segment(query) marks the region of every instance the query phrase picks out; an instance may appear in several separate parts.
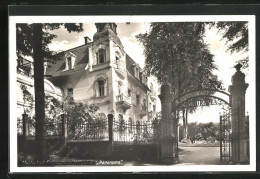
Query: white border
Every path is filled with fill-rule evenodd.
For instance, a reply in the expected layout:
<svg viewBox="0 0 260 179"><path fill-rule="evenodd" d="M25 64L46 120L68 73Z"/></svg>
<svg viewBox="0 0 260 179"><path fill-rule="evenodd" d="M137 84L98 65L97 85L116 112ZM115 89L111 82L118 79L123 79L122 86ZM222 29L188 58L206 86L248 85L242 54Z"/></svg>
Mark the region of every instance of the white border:
<svg viewBox="0 0 260 179"><path fill-rule="evenodd" d="M256 113L255 109L256 105L256 91L255 80L256 76L255 67L255 16L251 15L222 15L218 16L214 15L186 16L160 15L162 16L10 16L9 19L9 87L9 107L10 111L9 116L9 130L10 162L10 172L173 172L216 171L256 171L256 166ZM192 22L197 21L197 22L225 21L249 21L249 59L250 81L248 82L250 86L247 93L252 94L248 100L252 101L251 106L248 107L250 115L250 165L207 165L167 166L84 166L70 167L66 166L60 167L17 167L17 139L16 109L16 43L16 29L15 27L16 23L82 23L105 22L114 22L118 23L133 22L184 22L186 21Z"/></svg>

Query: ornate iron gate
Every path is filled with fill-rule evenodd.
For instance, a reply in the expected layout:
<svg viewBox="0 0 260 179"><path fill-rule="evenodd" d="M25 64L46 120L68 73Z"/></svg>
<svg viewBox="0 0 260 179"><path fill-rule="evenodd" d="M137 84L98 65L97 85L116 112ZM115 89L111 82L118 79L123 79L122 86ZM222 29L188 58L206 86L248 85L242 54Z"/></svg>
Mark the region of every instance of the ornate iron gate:
<svg viewBox="0 0 260 179"><path fill-rule="evenodd" d="M231 162L232 158L231 143L231 137L232 133L231 126L231 110L227 110L229 111L225 112L221 115L220 116L220 159L221 163L222 163L226 164Z"/></svg>

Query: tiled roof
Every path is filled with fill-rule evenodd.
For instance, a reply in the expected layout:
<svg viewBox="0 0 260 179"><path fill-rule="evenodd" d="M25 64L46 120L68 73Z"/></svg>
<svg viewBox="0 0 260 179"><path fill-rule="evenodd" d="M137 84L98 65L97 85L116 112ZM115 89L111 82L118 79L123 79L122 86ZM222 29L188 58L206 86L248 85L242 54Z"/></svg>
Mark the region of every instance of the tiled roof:
<svg viewBox="0 0 260 179"><path fill-rule="evenodd" d="M51 66L52 67L48 67L45 75L50 75L53 77L61 76L66 75L77 72L77 71L84 70L89 61L89 54L88 45L83 45L78 47L62 52L59 54L61 57L60 61L59 59L55 64L47 64ZM69 52L73 53L76 57L74 68L69 70L63 71L65 68L65 59L64 55L68 52Z"/></svg>

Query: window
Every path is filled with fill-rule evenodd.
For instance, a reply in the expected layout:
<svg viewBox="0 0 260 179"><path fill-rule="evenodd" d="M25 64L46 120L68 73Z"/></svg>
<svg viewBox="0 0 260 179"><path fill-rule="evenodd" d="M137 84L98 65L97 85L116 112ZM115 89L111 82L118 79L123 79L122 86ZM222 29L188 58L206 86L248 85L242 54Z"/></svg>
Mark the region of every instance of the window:
<svg viewBox="0 0 260 179"><path fill-rule="evenodd" d="M146 106L146 99L143 99L143 106L147 107Z"/></svg>
<svg viewBox="0 0 260 179"><path fill-rule="evenodd" d="M68 97L73 98L73 88L68 88Z"/></svg>
<svg viewBox="0 0 260 179"><path fill-rule="evenodd" d="M98 97L107 96L109 91L108 90L108 83L107 76L104 74L98 74L100 75L96 76L93 84L93 91L94 97Z"/></svg>
<svg viewBox="0 0 260 179"><path fill-rule="evenodd" d="M147 107L146 100L147 99L143 99L143 104L142 108L145 112L146 110L146 105Z"/></svg>
<svg viewBox="0 0 260 179"><path fill-rule="evenodd" d="M131 97L131 91L132 90L128 89L128 97Z"/></svg>
<svg viewBox="0 0 260 179"><path fill-rule="evenodd" d="M98 81L98 84L99 96L104 96L104 81Z"/></svg>
<svg viewBox="0 0 260 179"><path fill-rule="evenodd" d="M68 69L72 69L72 66L71 57L69 57L67 58L68 62Z"/></svg>
<svg viewBox="0 0 260 179"><path fill-rule="evenodd" d="M97 58L97 63L100 64L105 62L105 55L106 51L104 49L100 49L99 51L98 49Z"/></svg>
<svg viewBox="0 0 260 179"><path fill-rule="evenodd" d="M138 105L140 103L140 99L139 95L136 95L136 104Z"/></svg>
<svg viewBox="0 0 260 179"><path fill-rule="evenodd" d="M119 68L119 59L116 55L116 64L118 70Z"/></svg>

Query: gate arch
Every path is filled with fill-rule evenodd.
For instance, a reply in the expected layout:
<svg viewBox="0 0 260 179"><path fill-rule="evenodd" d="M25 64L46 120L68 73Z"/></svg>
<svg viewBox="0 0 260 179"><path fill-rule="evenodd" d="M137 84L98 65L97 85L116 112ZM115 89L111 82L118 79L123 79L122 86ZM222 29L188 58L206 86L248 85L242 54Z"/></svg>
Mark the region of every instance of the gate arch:
<svg viewBox="0 0 260 179"><path fill-rule="evenodd" d="M229 109L231 109L232 102L231 101L231 94L227 93L227 92L216 89L206 88L202 89L199 89L190 91L181 95L181 96L177 98L172 100L172 111L176 112L180 109L192 107L206 106L215 105L221 105L225 104L229 106ZM229 111L224 115L220 115L220 127L219 131L220 135L220 161L221 163L230 162L231 158L231 130L230 126L231 122L231 115L230 110L226 110ZM178 145L174 147L176 147L178 152ZM177 131L177 136L179 136L178 132ZM179 137L177 137L178 139L179 141ZM221 101L222 103L218 102Z"/></svg>
<svg viewBox="0 0 260 179"><path fill-rule="evenodd" d="M236 71L231 80L232 84L229 86L229 90L230 94L220 90L216 89L200 89L186 93L179 97L174 98L175 95L171 93L172 90L170 85L170 81L167 75L163 78L161 88L161 93L159 97L161 101L161 109L162 113L161 126L160 158L165 163L173 162L178 160L178 142L176 146L172 141L176 141L178 121L176 110L181 104L193 97L206 97L219 99L227 104L231 107L231 112L229 117L231 118L231 128L232 132L231 141L231 153L232 158L231 159L232 163L249 163L249 134L246 130L245 125L245 96L246 90L249 84L245 82L245 74L240 70L242 66L240 63L235 66ZM215 96L220 93L222 97Z"/></svg>
<svg viewBox="0 0 260 179"><path fill-rule="evenodd" d="M219 90L215 89L205 88L204 89L200 89L191 91L183 94L179 97L175 99L173 99L173 106L176 110L177 109L183 104L189 100L199 98L214 98L221 101L230 106L231 106L232 102L231 101L231 95L228 93L224 91ZM221 96L217 96L218 93ZM207 102L211 103L210 100ZM212 104L207 104L210 105Z"/></svg>

